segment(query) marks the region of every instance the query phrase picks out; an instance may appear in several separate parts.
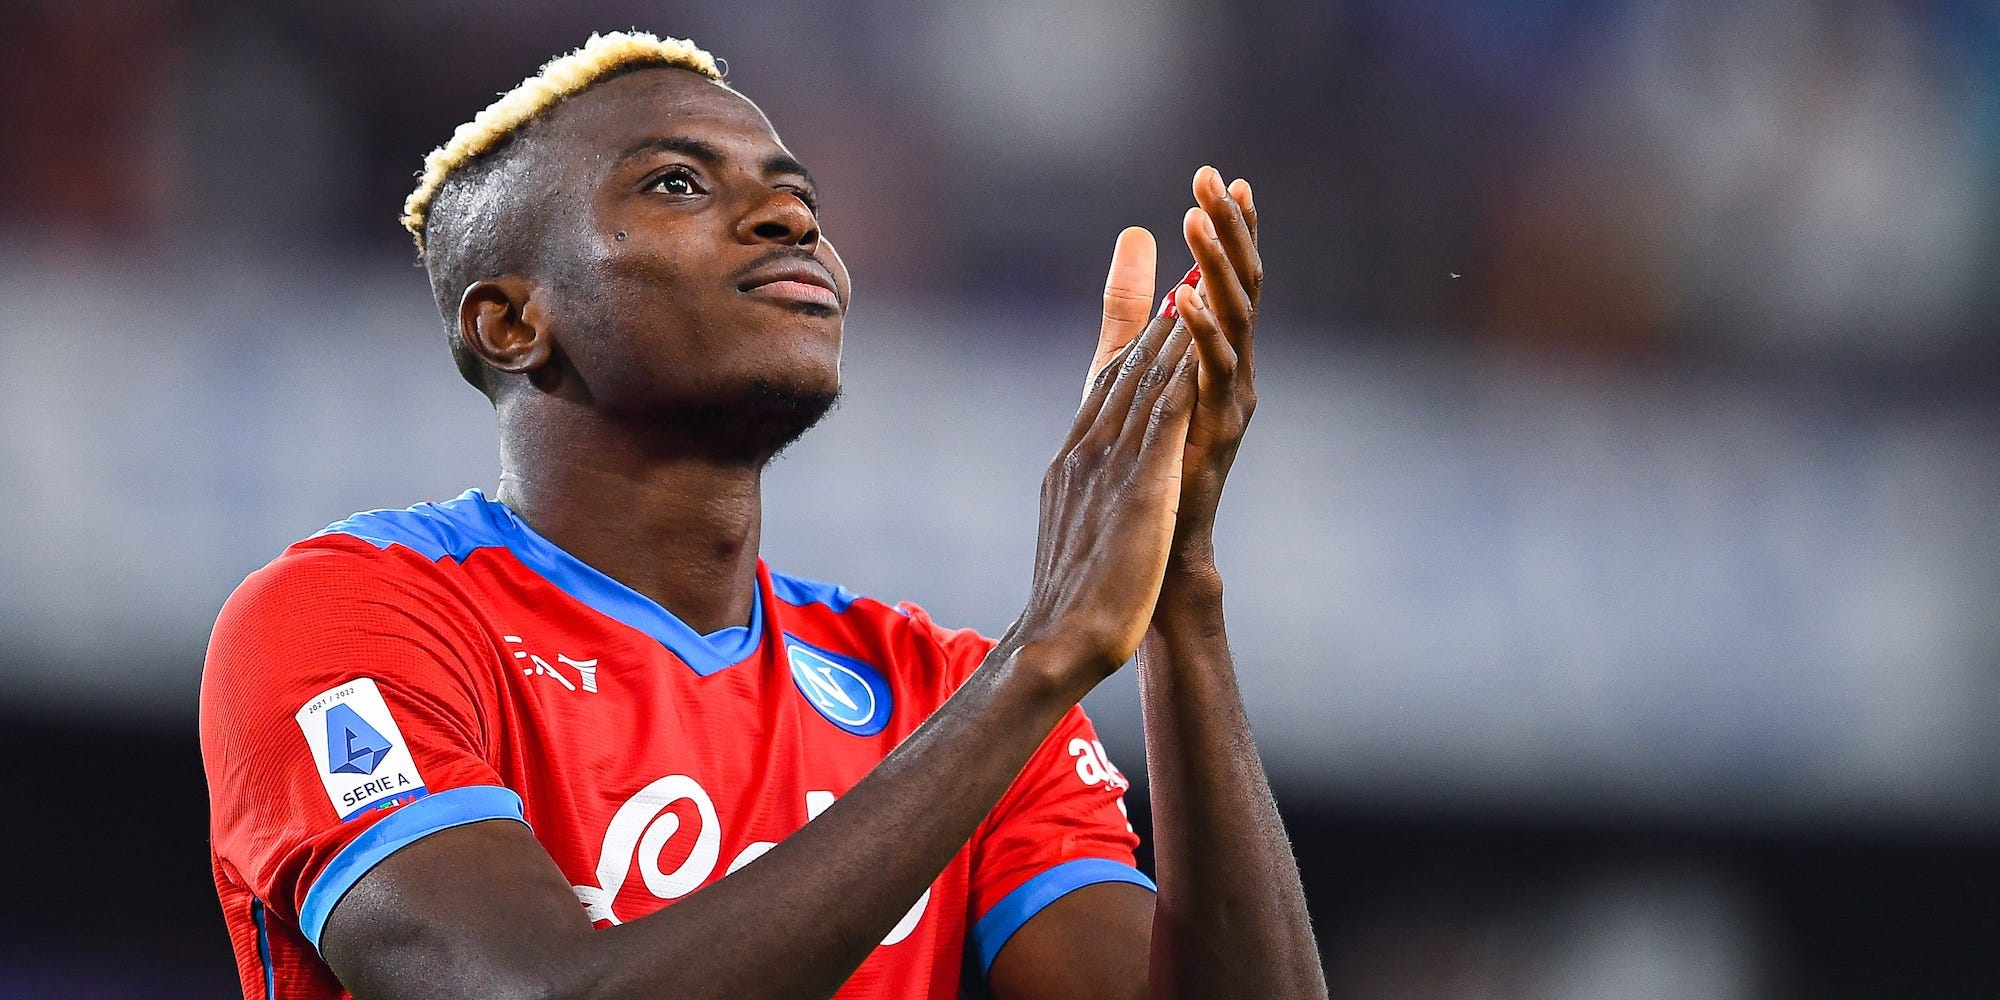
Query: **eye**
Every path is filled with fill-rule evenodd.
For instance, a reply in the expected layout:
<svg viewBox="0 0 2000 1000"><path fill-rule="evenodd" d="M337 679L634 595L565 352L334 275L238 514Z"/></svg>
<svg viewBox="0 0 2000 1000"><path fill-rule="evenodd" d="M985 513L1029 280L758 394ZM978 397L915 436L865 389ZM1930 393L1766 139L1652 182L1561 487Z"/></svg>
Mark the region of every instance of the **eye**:
<svg viewBox="0 0 2000 1000"><path fill-rule="evenodd" d="M691 170L680 165L669 169L654 179L648 186L648 190L656 190L673 195L690 196L704 193Z"/></svg>
<svg viewBox="0 0 2000 1000"><path fill-rule="evenodd" d="M778 188L798 197L814 215L818 214L820 207L818 196L812 189L799 186L786 186Z"/></svg>

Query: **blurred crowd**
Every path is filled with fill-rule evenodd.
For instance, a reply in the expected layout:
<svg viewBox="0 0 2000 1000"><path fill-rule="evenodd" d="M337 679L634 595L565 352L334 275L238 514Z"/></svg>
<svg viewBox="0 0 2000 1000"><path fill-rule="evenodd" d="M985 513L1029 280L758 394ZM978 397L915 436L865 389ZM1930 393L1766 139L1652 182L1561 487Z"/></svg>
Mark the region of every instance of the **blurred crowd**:
<svg viewBox="0 0 2000 1000"><path fill-rule="evenodd" d="M592 29L635 25L696 38L731 62L731 79L768 108L787 139L827 181L828 227L856 266L864 296L931 301L1034 301L1092 291L1113 231L1134 221L1171 233L1194 164L1253 175L1268 218L1275 305L1367 337L1445 336L1594 360L1721 356L1793 363L1954 365L2000 358L1992 335L2000 125L2000 10L1975 0L1776 0L1681 4L1610 0L1324 0L1232 6L1171 1L1088 4L1043 0L964 5L778 2L744 7L595 0L563 4L364 0L356 3L8 0L0 57L0 227L12 252L212 253L286 259L313 252L405 254L394 216L421 155L483 102Z"/></svg>

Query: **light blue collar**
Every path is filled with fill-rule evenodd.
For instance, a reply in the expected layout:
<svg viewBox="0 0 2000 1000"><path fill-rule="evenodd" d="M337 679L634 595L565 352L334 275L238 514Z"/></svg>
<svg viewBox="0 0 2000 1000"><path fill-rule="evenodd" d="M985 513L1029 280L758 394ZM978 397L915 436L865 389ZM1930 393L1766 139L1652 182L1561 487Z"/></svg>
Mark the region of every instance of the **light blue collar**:
<svg viewBox="0 0 2000 1000"><path fill-rule="evenodd" d="M701 676L709 676L752 657L761 643L764 612L761 585L754 591L750 625L728 627L707 635L700 634L655 601L593 568L540 535L503 503L488 499L478 488L447 502L419 504L406 509L362 512L328 527L317 534L347 534L384 548L400 544L435 561L447 557L462 560L478 548L505 547L518 561L579 602L660 642Z"/></svg>

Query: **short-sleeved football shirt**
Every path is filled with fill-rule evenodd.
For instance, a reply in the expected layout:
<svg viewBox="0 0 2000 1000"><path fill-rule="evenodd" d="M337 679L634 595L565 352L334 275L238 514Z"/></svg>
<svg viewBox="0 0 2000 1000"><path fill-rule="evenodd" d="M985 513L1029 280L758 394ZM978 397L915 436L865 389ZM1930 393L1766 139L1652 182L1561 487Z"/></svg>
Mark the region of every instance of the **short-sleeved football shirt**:
<svg viewBox="0 0 2000 1000"><path fill-rule="evenodd" d="M823 811L938 708L983 660L993 642L973 632L940 629L917 606L887 604L760 567L751 624L706 635L544 539L506 507L474 490L448 502L358 514L292 546L240 586L222 610L208 653L201 698L201 743L210 791L213 871L246 996L316 999L347 995L316 952L328 914L350 886L395 850L437 831L486 819L525 822L569 879L581 906L599 928L642 918L745 865ZM850 980L841 997L952 996L984 973L1007 938L1044 906L1079 886L1114 880L1152 886L1132 865L1135 842L1121 798L1125 786L1080 708L1067 714L966 845Z"/></svg>

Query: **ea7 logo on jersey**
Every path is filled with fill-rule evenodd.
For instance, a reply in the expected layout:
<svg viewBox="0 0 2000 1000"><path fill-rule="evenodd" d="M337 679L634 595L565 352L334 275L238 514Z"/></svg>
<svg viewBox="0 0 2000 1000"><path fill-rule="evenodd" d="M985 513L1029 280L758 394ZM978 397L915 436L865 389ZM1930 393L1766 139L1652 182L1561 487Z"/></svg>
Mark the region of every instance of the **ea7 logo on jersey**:
<svg viewBox="0 0 2000 1000"><path fill-rule="evenodd" d="M372 678L356 678L310 699L295 716L310 748L321 779L339 819L346 820L366 810L404 804L428 794L395 721Z"/></svg>
<svg viewBox="0 0 2000 1000"><path fill-rule="evenodd" d="M857 736L874 736L887 726L891 710L891 697L888 683L877 670L859 660L820 649L787 635L787 652L793 678L799 691L820 714L840 729Z"/></svg>

